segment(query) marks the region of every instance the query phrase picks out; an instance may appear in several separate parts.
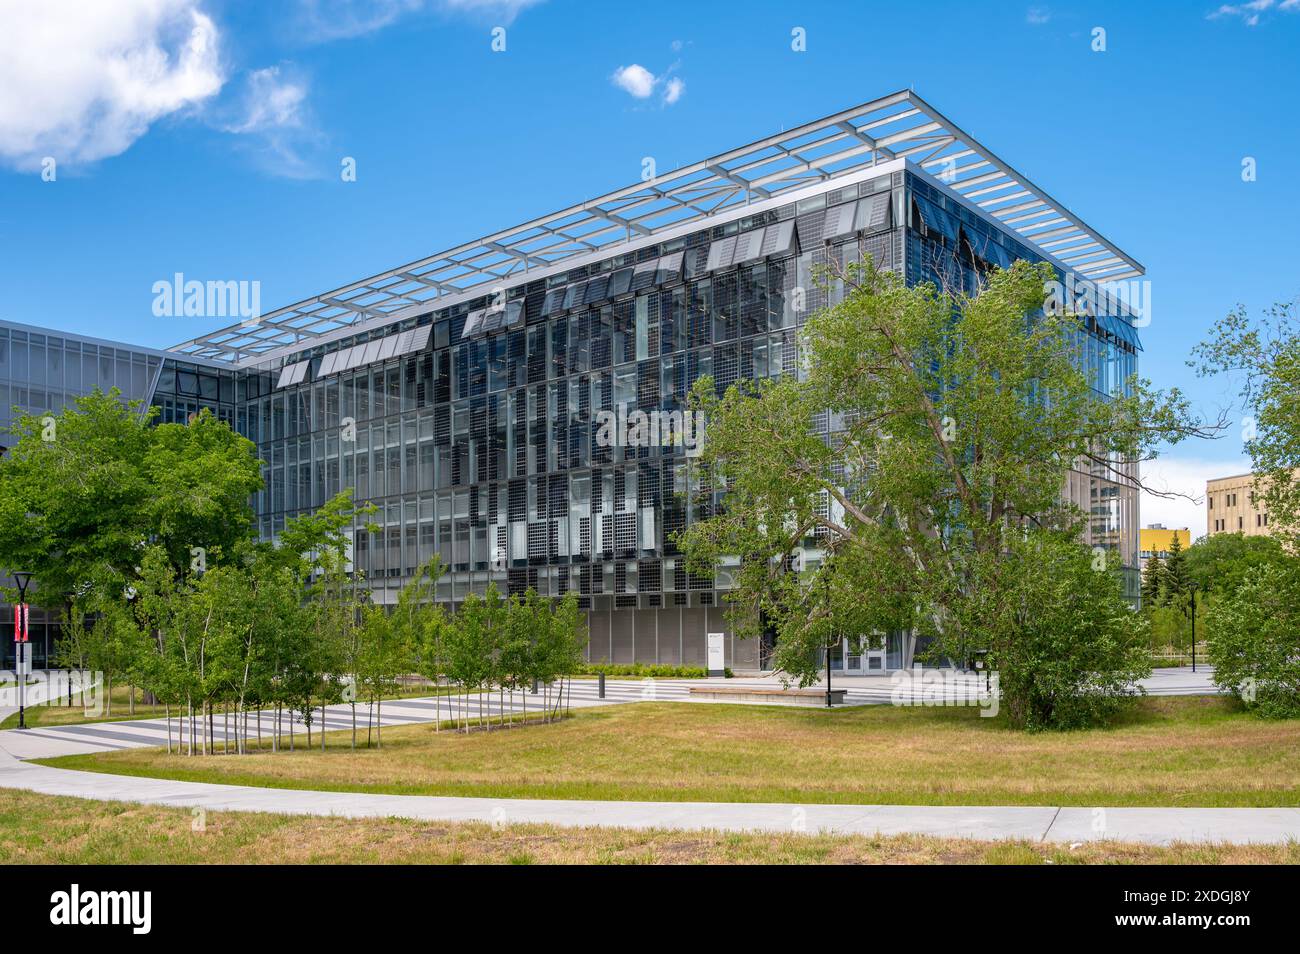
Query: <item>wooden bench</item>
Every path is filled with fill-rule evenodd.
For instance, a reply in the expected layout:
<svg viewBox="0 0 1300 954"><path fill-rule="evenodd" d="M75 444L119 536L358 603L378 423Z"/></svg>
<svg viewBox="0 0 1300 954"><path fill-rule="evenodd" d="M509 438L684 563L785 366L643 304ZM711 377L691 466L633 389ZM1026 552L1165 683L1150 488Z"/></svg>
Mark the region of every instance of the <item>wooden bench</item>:
<svg viewBox="0 0 1300 954"><path fill-rule="evenodd" d="M689 687L690 697L716 701L759 703L781 705L826 706L827 689L814 687L789 689L746 686L697 686ZM844 704L847 691L843 689L831 689L830 693L832 705Z"/></svg>

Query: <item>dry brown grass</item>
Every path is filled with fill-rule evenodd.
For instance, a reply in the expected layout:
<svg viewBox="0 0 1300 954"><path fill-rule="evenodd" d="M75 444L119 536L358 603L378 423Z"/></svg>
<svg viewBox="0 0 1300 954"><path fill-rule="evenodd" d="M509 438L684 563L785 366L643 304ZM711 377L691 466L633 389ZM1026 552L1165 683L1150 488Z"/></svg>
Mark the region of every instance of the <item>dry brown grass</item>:
<svg viewBox="0 0 1300 954"><path fill-rule="evenodd" d="M1224 697L1148 699L1121 725L1087 732L1028 734L1008 729L1000 720L981 719L975 710L868 707L833 711L770 707L652 703L583 710L564 723L462 735L424 725L385 729L383 750L349 750L349 733L331 733L328 751L203 758L170 757L157 750L134 750L50 760L57 766L184 779L297 788L504 797L872 803L878 804L1260 806L1300 804L1300 721L1267 722L1253 718Z"/></svg>
<svg viewBox="0 0 1300 954"><path fill-rule="evenodd" d="M1026 841L986 842L916 836L880 837L785 834L781 835L615 829L567 829L543 825L493 826L475 823L434 823L409 820L314 818L252 813L207 813L200 831L190 810L57 797L0 789L0 864L81 864L202 863L297 864L388 863L515 864L1048 864L1300 864L1300 845L1280 846L1175 845L1167 848L1117 843L1088 844L1076 849Z"/></svg>

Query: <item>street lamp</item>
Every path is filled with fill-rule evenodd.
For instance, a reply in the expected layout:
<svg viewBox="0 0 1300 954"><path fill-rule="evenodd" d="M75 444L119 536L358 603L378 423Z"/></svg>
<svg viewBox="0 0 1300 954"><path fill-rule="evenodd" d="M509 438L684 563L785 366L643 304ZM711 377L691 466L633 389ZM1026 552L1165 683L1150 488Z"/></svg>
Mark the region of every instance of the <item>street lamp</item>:
<svg viewBox="0 0 1300 954"><path fill-rule="evenodd" d="M1196 673L1196 595L1197 589L1194 583L1189 586L1190 593L1191 625L1191 649L1192 671Z"/></svg>
<svg viewBox="0 0 1300 954"><path fill-rule="evenodd" d="M19 729L25 729L25 676L22 663L25 647L27 615L25 594L32 576L30 572L19 571L12 574L19 590L19 601L15 619L15 667L17 676L19 699Z"/></svg>

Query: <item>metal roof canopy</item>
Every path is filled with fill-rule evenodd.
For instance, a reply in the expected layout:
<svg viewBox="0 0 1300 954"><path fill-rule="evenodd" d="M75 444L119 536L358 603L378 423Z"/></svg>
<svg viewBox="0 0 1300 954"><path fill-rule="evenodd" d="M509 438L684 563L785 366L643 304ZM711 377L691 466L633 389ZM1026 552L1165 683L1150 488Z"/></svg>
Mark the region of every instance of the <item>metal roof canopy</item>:
<svg viewBox="0 0 1300 954"><path fill-rule="evenodd" d="M1104 283L1142 275L1144 267L908 89L846 110L571 207L172 347L169 352L239 364L368 321L389 317L415 306L438 307L440 299L476 291L484 295L497 287L529 280L528 272L601 251L613 253L620 244L699 221L895 159L909 159L1049 258L1065 263L1082 278Z"/></svg>

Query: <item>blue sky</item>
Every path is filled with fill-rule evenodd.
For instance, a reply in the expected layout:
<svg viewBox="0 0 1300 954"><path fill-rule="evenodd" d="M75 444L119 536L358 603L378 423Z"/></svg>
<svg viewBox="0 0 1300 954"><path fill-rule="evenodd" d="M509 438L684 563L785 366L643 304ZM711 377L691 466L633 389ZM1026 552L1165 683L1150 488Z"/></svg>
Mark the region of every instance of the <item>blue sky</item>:
<svg viewBox="0 0 1300 954"><path fill-rule="evenodd" d="M645 155L666 170L908 85L1146 265L1153 296L1141 371L1159 384L1184 387L1208 414L1233 402L1228 382L1196 380L1183 361L1210 324L1238 302L1253 310L1300 295L1296 103L1300 0L1146 3L604 3L569 0L115 0L0 1L0 317L155 346L175 344L222 322L152 315L152 284L172 276L259 281L264 311L636 181ZM1168 486L1195 491L1207 476L1246 469L1236 424L1222 440L1177 448L1156 469ZM1146 500L1142 520L1205 527L1199 505ZM356 159L356 182L341 181L342 157ZM790 48L794 28L806 31L806 51ZM54 182L41 177L46 155L56 158ZM505 28L505 51L491 50L495 27ZM1253 158L1257 178L1243 182L1242 162ZM1092 49L1097 26L1105 30L1105 52Z"/></svg>

